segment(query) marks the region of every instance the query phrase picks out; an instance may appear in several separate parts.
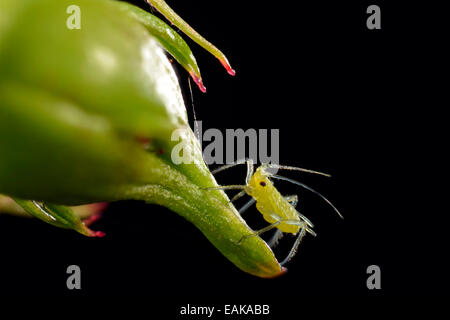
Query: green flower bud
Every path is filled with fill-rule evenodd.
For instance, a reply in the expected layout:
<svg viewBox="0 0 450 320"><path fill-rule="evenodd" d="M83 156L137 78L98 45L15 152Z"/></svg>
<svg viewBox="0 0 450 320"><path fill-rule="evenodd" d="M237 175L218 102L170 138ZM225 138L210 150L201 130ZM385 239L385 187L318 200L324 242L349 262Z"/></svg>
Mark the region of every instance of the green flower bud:
<svg viewBox="0 0 450 320"><path fill-rule="evenodd" d="M204 189L218 185L202 159L200 147L188 124L186 112L177 78L161 46L161 41L150 34L149 29L112 1L102 0L77 0L76 4L80 10L80 28L68 29L67 20L70 16L66 9L74 2L67 0L1 0L0 11L0 192L15 198L41 201L65 226L77 226L79 232L88 233L77 220L76 215L60 206L129 199L143 200L170 208L197 226L210 241L230 260L242 270L261 277L272 277L282 273L281 268L270 249L260 237L252 237L240 243L241 238L252 233L223 191ZM179 141L171 141L174 130L182 130L181 139L189 148L192 163L176 165L172 160L172 149ZM17 200L25 207L30 203Z"/></svg>

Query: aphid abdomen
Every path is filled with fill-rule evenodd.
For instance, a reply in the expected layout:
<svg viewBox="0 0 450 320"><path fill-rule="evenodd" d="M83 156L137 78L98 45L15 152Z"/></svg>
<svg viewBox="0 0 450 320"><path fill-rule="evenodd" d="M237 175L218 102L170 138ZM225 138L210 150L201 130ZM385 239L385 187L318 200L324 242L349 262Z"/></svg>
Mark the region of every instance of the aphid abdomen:
<svg viewBox="0 0 450 320"><path fill-rule="evenodd" d="M267 185L267 192L264 196L260 196L256 199L257 201L256 206L258 210L262 213L263 217L267 222L272 223L276 222L273 216L275 214L283 220L300 220L296 210L276 189L271 183ZM282 231L288 233L296 233L299 231L300 227L296 225L281 223L277 228Z"/></svg>

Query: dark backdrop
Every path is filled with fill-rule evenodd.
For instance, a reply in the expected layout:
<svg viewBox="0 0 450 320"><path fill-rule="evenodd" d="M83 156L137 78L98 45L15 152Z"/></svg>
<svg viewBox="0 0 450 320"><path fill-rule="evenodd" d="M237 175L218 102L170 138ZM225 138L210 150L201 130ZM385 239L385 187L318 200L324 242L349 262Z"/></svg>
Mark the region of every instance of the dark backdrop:
<svg viewBox="0 0 450 320"><path fill-rule="evenodd" d="M0 216L1 258L0 293L100 294L142 294L179 297L180 304L221 297L222 301L260 297L272 303L283 298L310 294L363 295L439 293L445 289L445 269L438 225L428 229L428 213L419 206L423 186L416 184L420 172L412 163L424 154L418 148L422 127L415 106L422 106L430 70L425 65L433 62L432 35L412 14L424 9L413 5L376 2L382 8L382 30L370 31L365 27L367 2L328 1L302 2L296 7L290 2L279 2L280 7L258 1L242 1L239 7L207 0L192 1L169 1L170 5L196 29L226 54L238 74L233 78L228 75L216 59L185 37L197 58L208 91L205 95L193 87L194 101L198 119L202 120L204 128L280 129L280 163L316 169L331 173L332 179L289 173L290 177L303 180L329 197L344 214L346 220L341 220L323 203L314 196L286 183L277 183L283 193L299 193L302 212L315 222L318 238L306 237L297 255L288 266L289 271L285 276L270 280L256 278L241 271L219 253L194 226L166 208L129 201L113 203L93 229L106 231L106 238L91 239L32 220ZM65 286L66 267L71 264L81 265L83 290L76 292L68 291ZM381 267L381 291L369 291L366 286L366 268L373 263ZM221 183L242 183L246 168L236 168L216 178ZM192 105L185 71L175 64L185 94L187 108L192 121ZM249 225L256 228L264 224L258 212L253 208L244 215ZM276 253L283 257L294 238L285 237ZM134 1L144 8L149 8L143 1Z"/></svg>

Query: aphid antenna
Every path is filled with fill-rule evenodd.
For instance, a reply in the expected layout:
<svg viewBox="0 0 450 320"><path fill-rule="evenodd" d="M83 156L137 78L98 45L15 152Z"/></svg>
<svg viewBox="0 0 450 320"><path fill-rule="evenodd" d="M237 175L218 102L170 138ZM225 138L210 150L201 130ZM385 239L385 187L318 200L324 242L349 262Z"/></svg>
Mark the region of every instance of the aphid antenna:
<svg viewBox="0 0 450 320"><path fill-rule="evenodd" d="M333 208L336 213L343 219L344 218L337 208L324 196L315 190L308 186L302 183L292 179L282 176L276 175L272 175L271 178L273 178L286 181L297 185L302 187L319 196L320 197Z"/></svg>
<svg viewBox="0 0 450 320"><path fill-rule="evenodd" d="M212 174L215 174L224 170L240 165L244 164L248 164L250 163L253 167L253 161L250 159L241 159L239 160L238 160L234 163L224 165L211 171Z"/></svg>
<svg viewBox="0 0 450 320"><path fill-rule="evenodd" d="M241 215L243 213L251 207L256 201L254 198L251 198L245 205L238 210L238 211Z"/></svg>
<svg viewBox="0 0 450 320"><path fill-rule="evenodd" d="M297 167L280 165L276 164L265 164L267 165L263 165L267 168L281 169L288 170L292 170L304 172L314 174L321 175L327 177L331 177L331 175L326 173L321 172L308 169L301 168Z"/></svg>
<svg viewBox="0 0 450 320"><path fill-rule="evenodd" d="M283 232L281 230L277 229L276 230L276 231L272 237L267 243L269 246L269 247L273 249L274 248L278 245L279 241L283 236Z"/></svg>
<svg viewBox="0 0 450 320"><path fill-rule="evenodd" d="M208 190L241 190L245 189L246 186L244 185L229 185L227 186L206 187L202 187L199 189Z"/></svg>

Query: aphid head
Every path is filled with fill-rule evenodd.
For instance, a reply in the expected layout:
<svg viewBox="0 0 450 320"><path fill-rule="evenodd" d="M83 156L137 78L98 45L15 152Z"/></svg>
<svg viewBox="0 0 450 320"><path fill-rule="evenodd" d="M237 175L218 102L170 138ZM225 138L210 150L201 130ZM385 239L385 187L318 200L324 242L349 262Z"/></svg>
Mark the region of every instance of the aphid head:
<svg viewBox="0 0 450 320"><path fill-rule="evenodd" d="M254 192L263 193L267 192L267 191L271 189L268 189L271 184L271 182L268 177L258 176L254 176L254 179L252 179L251 184L252 189Z"/></svg>
<svg viewBox="0 0 450 320"><path fill-rule="evenodd" d="M252 176L250 180L249 185L255 190L259 190L264 191L267 187L271 182L268 178L272 175L268 172L266 172L264 167L262 166L261 166L257 168L255 172Z"/></svg>
<svg viewBox="0 0 450 320"><path fill-rule="evenodd" d="M276 173L276 169L275 169L269 164L262 164L261 166L257 168L256 172L260 174L261 176L266 178L271 176Z"/></svg>

